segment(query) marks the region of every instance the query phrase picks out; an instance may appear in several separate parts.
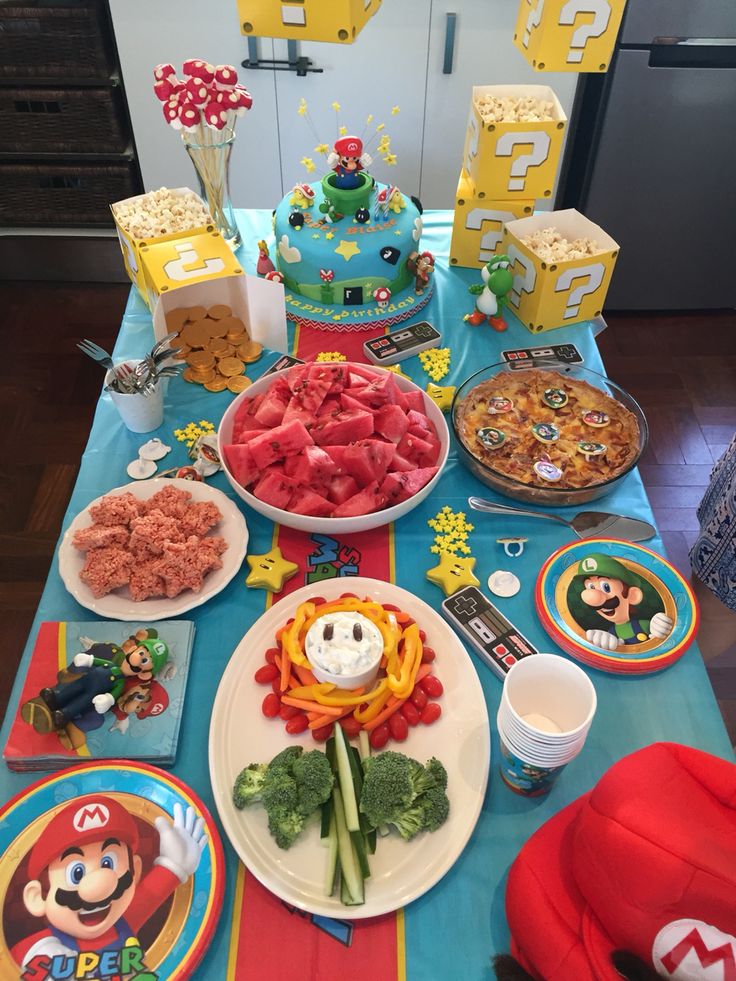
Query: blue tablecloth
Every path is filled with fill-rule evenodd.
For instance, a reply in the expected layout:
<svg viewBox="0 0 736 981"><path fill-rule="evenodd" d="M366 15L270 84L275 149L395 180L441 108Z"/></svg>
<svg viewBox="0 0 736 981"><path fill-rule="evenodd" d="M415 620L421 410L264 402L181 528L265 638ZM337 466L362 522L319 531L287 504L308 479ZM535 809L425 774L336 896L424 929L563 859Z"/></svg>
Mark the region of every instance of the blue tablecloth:
<svg viewBox="0 0 736 981"><path fill-rule="evenodd" d="M643 678L623 678L590 671L598 693L598 711L583 754L565 770L549 797L532 800L517 798L502 784L495 764L479 823L465 851L443 880L405 912L406 977L411 981L461 976L468 981L489 981L489 956L508 949L509 936L503 908L506 872L522 844L542 822L593 785L611 764L631 751L658 740L678 741L732 759L732 751L698 650L694 645L679 662L662 674ZM513 317L507 334L498 334L486 326L470 329L461 319L473 306L466 286L479 280L478 271L447 268L451 214L426 213L422 245L436 255L436 291L420 317L437 325L452 353L451 372L442 384L458 384L480 366L498 361L502 349L549 342L575 342L590 369L602 370L592 325L581 324L535 338ZM208 772L207 740L210 711L222 670L243 634L264 610L264 593L245 589L240 573L219 596L186 616L196 621L197 631L175 773L192 786L214 812ZM552 551L571 539L568 531L552 522L475 515L472 543L481 582L496 568L512 567L523 583L520 594L502 602L504 610L540 650L557 651L534 613L533 588L539 567ZM447 503L455 510L466 510L468 494L493 495L459 464L454 447L436 492L396 526L396 582L437 608L443 596L423 575L435 561L428 551L432 536L425 522ZM124 430L109 396L102 394L63 527L94 498L128 481L125 470L143 439ZM217 424L232 395L214 394L175 378L167 389L164 424L157 434L176 448L164 464L186 463L184 446L173 441L172 430L191 420L208 419ZM42 620L84 620L92 617L66 593L54 560L10 701L15 704L38 625ZM226 842L227 878L225 905L216 936L196 975L202 981L231 977L227 967L237 857ZM115 351L116 358L139 356L153 343L151 316L139 296L132 290ZM604 509L654 520L639 474L634 471L605 501ZM270 235L271 215L265 211L240 214L244 245L238 257L248 272L254 269L257 239ZM272 524L249 510L250 552L266 552L271 546ZM494 730L501 685L495 676L476 660ZM522 558L508 560L494 540L501 533L521 534L530 538ZM3 771L0 775L0 797L7 800L35 778ZM424 388L428 380L416 357L401 368ZM234 498L222 473L211 482ZM337 349L336 334L325 336L325 349ZM657 537L646 544L662 552L662 541ZM258 373L270 363L265 358L250 375ZM5 743L9 721L7 717L0 738ZM491 752L498 759L496 731Z"/></svg>

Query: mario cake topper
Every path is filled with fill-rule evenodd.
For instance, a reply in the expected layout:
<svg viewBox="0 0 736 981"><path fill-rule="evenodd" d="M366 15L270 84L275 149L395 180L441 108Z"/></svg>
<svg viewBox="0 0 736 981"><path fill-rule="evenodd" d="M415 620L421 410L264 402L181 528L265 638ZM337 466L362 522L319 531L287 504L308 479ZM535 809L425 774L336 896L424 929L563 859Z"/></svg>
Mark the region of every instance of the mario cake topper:
<svg viewBox="0 0 736 981"><path fill-rule="evenodd" d="M698 622L698 611L692 591L679 572L662 557L642 546L613 539L587 539L564 547L550 557L540 571L535 594L537 609L544 627L564 650L591 666L618 673L648 673L666 667L681 656L694 638Z"/></svg>
<svg viewBox="0 0 736 981"><path fill-rule="evenodd" d="M4 928L0 943L0 975L31 981L59 981L70 978L88 981L118 981L122 978L150 981L189 977L213 932L222 896L224 863L216 829L204 807L181 782L148 765L118 761L72 768L32 786L0 810L0 896Z"/></svg>

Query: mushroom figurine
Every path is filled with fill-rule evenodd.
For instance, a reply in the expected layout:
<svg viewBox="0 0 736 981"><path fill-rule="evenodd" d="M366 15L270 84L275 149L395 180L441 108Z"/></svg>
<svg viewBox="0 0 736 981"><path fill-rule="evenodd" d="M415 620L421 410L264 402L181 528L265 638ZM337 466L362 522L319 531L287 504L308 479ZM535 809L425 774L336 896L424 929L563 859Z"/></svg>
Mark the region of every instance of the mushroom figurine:
<svg viewBox="0 0 736 981"><path fill-rule="evenodd" d="M158 65L154 69L154 77L156 81L159 81L172 78L176 79L176 75L174 66L168 63Z"/></svg>
<svg viewBox="0 0 736 981"><path fill-rule="evenodd" d="M283 284L284 280L284 275L279 271L274 269L265 275L265 280L276 283Z"/></svg>
<svg viewBox="0 0 736 981"><path fill-rule="evenodd" d="M178 118L182 128L186 131L192 131L201 123L201 113L199 108L192 101L184 101L179 106Z"/></svg>
<svg viewBox="0 0 736 981"><path fill-rule="evenodd" d="M210 99L210 89L202 80L194 77L189 77L185 83L186 99L197 106L201 106L207 103Z"/></svg>
<svg viewBox="0 0 736 981"><path fill-rule="evenodd" d="M216 102L212 100L204 106L202 111L205 121L209 127L215 130L222 130L226 124L228 114L227 109Z"/></svg>
<svg viewBox="0 0 736 981"><path fill-rule="evenodd" d="M183 74L187 77L192 77L197 79L208 85L212 83L215 77L215 71L212 65L197 59L189 59L183 63L182 70Z"/></svg>
<svg viewBox="0 0 736 981"><path fill-rule="evenodd" d="M219 88L232 88L237 84L238 78L237 73L234 67L230 65L217 65L214 71L214 78L216 83Z"/></svg>
<svg viewBox="0 0 736 981"><path fill-rule="evenodd" d="M289 203L292 207L305 208L310 208L314 205L315 191L308 183L296 183L292 189L291 196Z"/></svg>
<svg viewBox="0 0 736 981"><path fill-rule="evenodd" d="M257 261L256 270L257 274L263 276L268 276L275 271L275 267L270 257L268 246L265 240L259 240L258 243L259 256Z"/></svg>
<svg viewBox="0 0 736 981"><path fill-rule="evenodd" d="M383 309L387 307L391 298L391 292L388 287L382 286L374 290L372 294L379 308Z"/></svg>

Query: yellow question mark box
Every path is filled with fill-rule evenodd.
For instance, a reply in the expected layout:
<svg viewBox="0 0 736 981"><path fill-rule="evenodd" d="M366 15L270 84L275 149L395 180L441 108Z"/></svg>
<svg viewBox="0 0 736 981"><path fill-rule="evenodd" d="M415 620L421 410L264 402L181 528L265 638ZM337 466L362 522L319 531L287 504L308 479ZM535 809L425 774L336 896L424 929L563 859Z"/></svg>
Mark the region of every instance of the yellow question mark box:
<svg viewBox="0 0 736 981"><path fill-rule="evenodd" d="M510 308L532 333L539 333L593 318L601 314L619 250L619 244L599 226L574 209L544 213L506 223L501 250L511 258L514 285L508 296ZM553 226L569 243L581 237L593 240L602 251L574 259L547 263L521 240L533 233Z"/></svg>
<svg viewBox="0 0 736 981"><path fill-rule="evenodd" d="M308 40L351 44L370 18L380 7L382 0L333 0L329 3L318 0L238 0L238 10L242 35L271 37L295 40Z"/></svg>
<svg viewBox="0 0 736 981"><path fill-rule="evenodd" d="M463 170L457 187L450 254L450 265L471 268L479 268L486 264L498 250L503 237L504 222L533 214L535 201L522 199L500 200L489 200L478 196L474 184Z"/></svg>
<svg viewBox="0 0 736 981"><path fill-rule="evenodd" d="M561 72L606 72L609 66L627 0L521 0L513 42L535 70Z"/></svg>
<svg viewBox="0 0 736 981"><path fill-rule="evenodd" d="M243 270L235 259L232 251L218 231L201 234L183 233L172 239L144 246L141 250L142 266L145 282L145 299L152 311L159 297L180 287L214 279L243 274Z"/></svg>
<svg viewBox="0 0 736 981"><path fill-rule="evenodd" d="M559 161L567 118L557 97L551 87L544 85L508 85L473 86L469 119L464 148L463 168L473 183L478 197L499 200L526 200L551 197ZM529 96L543 102L552 103L553 119L525 122L485 122L480 108L484 96L519 99Z"/></svg>

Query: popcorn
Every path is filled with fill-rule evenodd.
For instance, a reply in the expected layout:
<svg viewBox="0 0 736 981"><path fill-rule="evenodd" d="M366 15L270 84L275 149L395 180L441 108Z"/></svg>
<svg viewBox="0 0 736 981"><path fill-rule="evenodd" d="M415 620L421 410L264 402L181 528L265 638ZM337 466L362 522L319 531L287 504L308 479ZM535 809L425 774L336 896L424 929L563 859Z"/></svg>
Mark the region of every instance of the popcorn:
<svg viewBox="0 0 736 981"><path fill-rule="evenodd" d="M536 231L521 239L523 243L544 261L549 263L574 260L596 255L605 251L595 240L587 238L579 238L569 241L554 227L550 227Z"/></svg>
<svg viewBox="0 0 736 981"><path fill-rule="evenodd" d="M197 195L192 192L177 195L171 190L164 187L135 199L113 205L114 216L121 228L134 239L148 239L201 227L213 223L212 216Z"/></svg>
<svg viewBox="0 0 736 981"><path fill-rule="evenodd" d="M554 104L550 101L541 101L531 96L513 97L498 97L487 93L477 99L476 106L484 122L537 122L555 120Z"/></svg>

